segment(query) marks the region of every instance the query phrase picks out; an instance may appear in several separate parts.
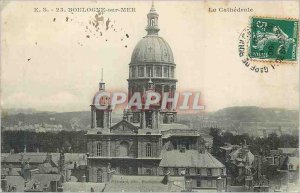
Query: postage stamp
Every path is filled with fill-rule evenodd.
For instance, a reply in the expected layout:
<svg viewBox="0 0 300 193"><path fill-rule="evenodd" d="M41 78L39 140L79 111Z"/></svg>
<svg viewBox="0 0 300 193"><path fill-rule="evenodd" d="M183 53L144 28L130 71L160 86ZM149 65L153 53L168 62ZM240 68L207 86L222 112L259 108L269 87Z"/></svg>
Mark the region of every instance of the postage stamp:
<svg viewBox="0 0 300 193"><path fill-rule="evenodd" d="M274 61L297 61L297 56L298 34L298 20L286 19L266 18L256 17L252 17L250 27L251 31L250 40L250 45L248 54L251 59L257 59Z"/></svg>

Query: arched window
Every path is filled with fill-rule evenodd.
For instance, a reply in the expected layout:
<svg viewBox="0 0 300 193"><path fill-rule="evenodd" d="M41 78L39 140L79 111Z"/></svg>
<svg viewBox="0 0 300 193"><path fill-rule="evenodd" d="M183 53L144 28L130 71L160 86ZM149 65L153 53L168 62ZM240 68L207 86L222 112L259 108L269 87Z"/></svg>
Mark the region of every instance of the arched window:
<svg viewBox="0 0 300 193"><path fill-rule="evenodd" d="M122 158L122 156L125 157L129 155L129 146L128 142L124 141L120 143L119 154Z"/></svg>
<svg viewBox="0 0 300 193"><path fill-rule="evenodd" d="M102 183L103 182L102 175L102 171L103 170L99 169L97 171L97 183Z"/></svg>
<svg viewBox="0 0 300 193"><path fill-rule="evenodd" d="M146 147L146 157L151 157L152 155L152 149L151 144L147 144Z"/></svg>
<svg viewBox="0 0 300 193"><path fill-rule="evenodd" d="M154 21L155 21L153 17L150 21L150 25L153 26L154 26Z"/></svg>
<svg viewBox="0 0 300 193"><path fill-rule="evenodd" d="M103 144L99 143L97 145L97 156L102 156L102 145Z"/></svg>
<svg viewBox="0 0 300 193"><path fill-rule="evenodd" d="M146 168L145 175L151 175L152 174L152 170L148 168L147 170Z"/></svg>

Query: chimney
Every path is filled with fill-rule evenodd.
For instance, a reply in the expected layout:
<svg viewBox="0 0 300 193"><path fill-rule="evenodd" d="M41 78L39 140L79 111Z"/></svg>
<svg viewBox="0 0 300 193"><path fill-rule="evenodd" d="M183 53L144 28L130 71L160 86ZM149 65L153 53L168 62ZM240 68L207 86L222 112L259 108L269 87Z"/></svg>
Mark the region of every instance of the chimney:
<svg viewBox="0 0 300 193"><path fill-rule="evenodd" d="M205 147L201 146L199 149L199 153L204 154L206 152Z"/></svg>
<svg viewBox="0 0 300 193"><path fill-rule="evenodd" d="M221 177L218 177L217 180L217 185L216 183L217 187L217 192L222 192L222 186L223 188L222 183L223 181Z"/></svg>
<svg viewBox="0 0 300 193"><path fill-rule="evenodd" d="M11 176L12 176L12 166L11 165L9 166L8 175Z"/></svg>
<svg viewBox="0 0 300 193"><path fill-rule="evenodd" d="M82 182L86 182L86 176L85 173L82 177Z"/></svg>
<svg viewBox="0 0 300 193"><path fill-rule="evenodd" d="M48 186L46 184L43 188L43 192L48 192Z"/></svg>
<svg viewBox="0 0 300 193"><path fill-rule="evenodd" d="M1 179L1 188L3 192L8 192L7 183L7 179Z"/></svg>
<svg viewBox="0 0 300 193"><path fill-rule="evenodd" d="M48 152L46 155L46 160L44 160L48 163L50 163L51 159L52 161L52 157L51 153Z"/></svg>
<svg viewBox="0 0 300 193"><path fill-rule="evenodd" d="M163 167L164 177L162 181L163 184L167 184L169 181L170 172L168 168L164 168Z"/></svg>
<svg viewBox="0 0 300 193"><path fill-rule="evenodd" d="M180 150L181 153L184 153L186 149L184 148L186 147L181 147Z"/></svg>

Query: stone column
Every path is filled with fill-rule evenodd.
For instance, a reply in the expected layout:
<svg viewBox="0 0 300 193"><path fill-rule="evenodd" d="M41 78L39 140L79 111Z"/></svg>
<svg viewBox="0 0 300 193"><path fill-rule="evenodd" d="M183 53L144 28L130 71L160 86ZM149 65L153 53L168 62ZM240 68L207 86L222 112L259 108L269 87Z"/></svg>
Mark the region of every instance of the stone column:
<svg viewBox="0 0 300 193"><path fill-rule="evenodd" d="M91 104L91 128L95 128L94 121L94 108Z"/></svg>
<svg viewBox="0 0 300 193"><path fill-rule="evenodd" d="M145 111L143 110L141 110L141 123L140 121L141 127L140 125L141 129L145 129L146 127L146 122Z"/></svg>
<svg viewBox="0 0 300 193"><path fill-rule="evenodd" d="M162 97L164 93L164 91L165 85L163 83L161 86Z"/></svg>
<svg viewBox="0 0 300 193"><path fill-rule="evenodd" d="M153 110L155 111L152 111L152 129L156 129L156 119L155 112L157 111Z"/></svg>
<svg viewBox="0 0 300 193"><path fill-rule="evenodd" d="M94 121L93 119L94 123L94 128L97 128L97 118L96 113L96 109L95 107L93 112L94 114Z"/></svg>
<svg viewBox="0 0 300 193"><path fill-rule="evenodd" d="M108 147L107 150L108 148L107 155L109 158L111 155L110 151L111 153L111 140L112 139L108 138L108 143L107 141L108 145L107 145Z"/></svg>

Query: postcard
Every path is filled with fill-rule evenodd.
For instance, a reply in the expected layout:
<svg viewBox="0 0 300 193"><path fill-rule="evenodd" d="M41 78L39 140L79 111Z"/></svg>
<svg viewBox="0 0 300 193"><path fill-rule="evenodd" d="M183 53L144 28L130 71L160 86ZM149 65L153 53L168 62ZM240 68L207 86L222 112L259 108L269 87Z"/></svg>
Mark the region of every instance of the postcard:
<svg viewBox="0 0 300 193"><path fill-rule="evenodd" d="M33 0L21 1L1 1L1 91L1 191L6 192L220 192L299 192L299 4L297 0L226 1L189 0L121 1Z"/></svg>

